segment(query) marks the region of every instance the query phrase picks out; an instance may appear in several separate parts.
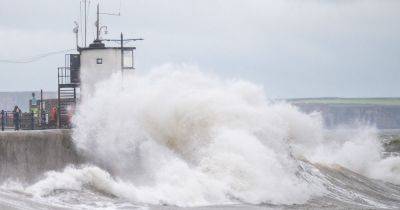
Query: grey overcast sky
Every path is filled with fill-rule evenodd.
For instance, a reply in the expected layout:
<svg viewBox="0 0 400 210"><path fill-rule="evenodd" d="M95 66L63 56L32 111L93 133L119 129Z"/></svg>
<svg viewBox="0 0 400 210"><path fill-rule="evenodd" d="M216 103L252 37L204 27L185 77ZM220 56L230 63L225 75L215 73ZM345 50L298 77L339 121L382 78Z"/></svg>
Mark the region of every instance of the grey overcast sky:
<svg viewBox="0 0 400 210"><path fill-rule="evenodd" d="M108 26L109 34L103 37L114 38L121 32L130 37L142 37L146 40L136 44L137 48L135 61L138 73L146 73L150 68L167 63L185 63L197 65L205 71L210 71L227 78L242 78L264 86L267 96L275 98L336 96L341 97L400 97L400 0L256 0L122 0L121 17L113 16L102 16L102 23ZM0 0L0 59L16 59L59 50L74 48L73 21L80 21L80 0ZM0 63L0 91L44 90L56 90L57 66L62 66L64 62L64 54L57 54L32 63L20 64ZM94 6L100 1L102 12L118 12L121 0L90 0L89 25L93 30L94 20ZM88 37L92 42L95 32L91 30Z"/></svg>

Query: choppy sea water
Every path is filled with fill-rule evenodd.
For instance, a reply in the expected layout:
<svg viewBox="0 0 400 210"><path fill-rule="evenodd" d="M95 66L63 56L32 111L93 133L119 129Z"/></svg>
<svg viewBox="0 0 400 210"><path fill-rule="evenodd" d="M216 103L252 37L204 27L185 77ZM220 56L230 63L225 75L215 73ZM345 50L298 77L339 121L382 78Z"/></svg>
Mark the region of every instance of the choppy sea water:
<svg viewBox="0 0 400 210"><path fill-rule="evenodd" d="M35 197L30 194L14 189L4 189L0 190L0 208L5 210L10 209L26 210L33 209L161 209L202 209L206 210L219 209L400 209L400 186L377 180L370 179L339 166L329 167L317 164L311 164L307 162L301 162L302 172L299 176L301 176L306 180L319 179L327 190L322 196L313 197L304 204L280 205L265 203L255 205L243 203L229 204L192 207L182 207L170 205L156 205L140 203L135 203L95 189L91 186L86 186L79 190L52 189L52 192L43 197Z"/></svg>

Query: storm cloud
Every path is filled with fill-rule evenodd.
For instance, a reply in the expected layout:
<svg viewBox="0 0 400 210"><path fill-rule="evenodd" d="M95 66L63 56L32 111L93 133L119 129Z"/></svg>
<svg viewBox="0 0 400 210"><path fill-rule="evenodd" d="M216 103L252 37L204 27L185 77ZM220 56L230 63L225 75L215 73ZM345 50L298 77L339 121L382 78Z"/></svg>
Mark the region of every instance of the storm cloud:
<svg viewBox="0 0 400 210"><path fill-rule="evenodd" d="M137 43L136 64L138 73L143 73L152 67L167 63L187 63L197 65L202 69L213 72L224 77L241 78L263 85L269 97L277 98L335 96L348 97L368 97L399 96L400 60L400 1L393 0L375 1L340 0L336 1L320 0L306 0L302 1L288 0L276 1L262 0L205 0L201 1L175 0L122 0L121 9L119 0L110 0L96 1L92 0L90 4L89 28L88 39L90 43L94 38L94 7L100 1L102 12L121 12L122 16L101 16L102 24L107 25L109 33L103 38L117 38L121 31L128 37L141 37L146 40ZM0 0L0 59L16 59L53 51L74 48L73 21L81 22L80 0ZM56 90L57 66L63 66L64 56L60 54L47 57L34 63L20 64L0 63L0 91L45 89Z"/></svg>

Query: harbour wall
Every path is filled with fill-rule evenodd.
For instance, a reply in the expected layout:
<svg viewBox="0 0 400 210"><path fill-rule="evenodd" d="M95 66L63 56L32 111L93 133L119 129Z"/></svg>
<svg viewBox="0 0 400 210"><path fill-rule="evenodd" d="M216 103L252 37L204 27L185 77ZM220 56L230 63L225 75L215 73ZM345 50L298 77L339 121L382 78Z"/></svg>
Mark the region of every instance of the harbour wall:
<svg viewBox="0 0 400 210"><path fill-rule="evenodd" d="M0 132L0 180L13 179L26 182L34 181L45 172L51 170L60 170L69 164L77 164L82 162L82 158L80 158L73 144L70 130L36 130L34 131L10 131Z"/></svg>
<svg viewBox="0 0 400 210"><path fill-rule="evenodd" d="M315 112L320 112L323 118L324 123L327 128L333 128L342 125L349 125L358 123L371 125L375 126L379 129L400 129L400 105L373 105L351 104L323 104L301 103L295 103L294 105L304 112L308 113Z"/></svg>

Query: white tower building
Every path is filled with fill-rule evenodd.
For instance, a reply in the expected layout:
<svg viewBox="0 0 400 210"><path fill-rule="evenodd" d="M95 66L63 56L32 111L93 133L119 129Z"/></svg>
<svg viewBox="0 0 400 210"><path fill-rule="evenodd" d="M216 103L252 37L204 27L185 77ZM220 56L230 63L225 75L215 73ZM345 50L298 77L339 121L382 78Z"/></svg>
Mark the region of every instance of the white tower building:
<svg viewBox="0 0 400 210"><path fill-rule="evenodd" d="M65 67L58 67L58 123L59 127L70 127L70 118L75 108L77 101L81 86L86 94L95 91L95 84L109 77L116 72L133 71L134 69L134 53L135 47L128 47L124 46L125 42L141 40L144 39L124 39L122 32L120 38L121 39L100 39L100 17L99 6L97 6L97 17L96 26L97 32L96 39L87 47L79 47L77 42L77 50L80 54L67 54L65 58ZM117 42L119 46L107 47L103 42ZM77 33L78 29L73 31ZM77 39L78 41L78 35L76 35Z"/></svg>
<svg viewBox="0 0 400 210"><path fill-rule="evenodd" d="M86 48L79 48L80 56L80 81L82 88L87 88L90 90L84 90L92 93L95 84L105 79L110 78L111 75L117 72L130 71L134 70L134 62L133 58L135 47L106 47L100 40L96 40Z"/></svg>

